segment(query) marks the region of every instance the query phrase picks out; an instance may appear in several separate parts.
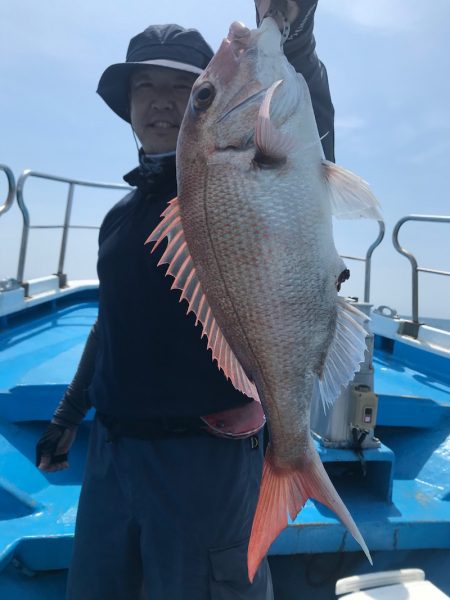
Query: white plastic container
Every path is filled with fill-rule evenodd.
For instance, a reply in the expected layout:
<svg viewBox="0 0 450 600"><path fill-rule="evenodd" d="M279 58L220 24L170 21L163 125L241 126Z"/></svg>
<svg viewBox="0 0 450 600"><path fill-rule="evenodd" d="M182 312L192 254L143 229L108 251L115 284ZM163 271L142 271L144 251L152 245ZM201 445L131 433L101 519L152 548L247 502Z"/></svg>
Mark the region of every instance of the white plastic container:
<svg viewBox="0 0 450 600"><path fill-rule="evenodd" d="M425 580L425 572L419 569L403 569L395 571L387 571L358 576L354 576L338 580L336 584L336 595L341 597L340 600L346 599L351 600L450 600L450 598L430 582Z"/></svg>

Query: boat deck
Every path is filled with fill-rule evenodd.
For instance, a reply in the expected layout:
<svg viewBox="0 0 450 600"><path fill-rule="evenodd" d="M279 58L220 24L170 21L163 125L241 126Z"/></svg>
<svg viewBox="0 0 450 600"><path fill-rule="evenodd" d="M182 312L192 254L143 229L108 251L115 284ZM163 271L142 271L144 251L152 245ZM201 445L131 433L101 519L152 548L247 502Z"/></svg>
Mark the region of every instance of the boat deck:
<svg viewBox="0 0 450 600"><path fill-rule="evenodd" d="M35 590L44 582L48 571L55 571L50 585L60 590L70 558L77 504L90 425L89 418L80 428L75 447L70 455L71 469L50 475L39 472L34 463L35 444L75 370L97 311L95 291L40 306L4 320L0 336L0 529L0 596L4 585L13 590L17 578L36 573ZM385 569L390 557L416 553L416 567L434 548L448 573L450 564L450 358L424 352L418 348L377 336L375 346L375 391L380 395L377 434L383 444L381 448L363 451L367 475L358 457L351 450L331 450L319 448L323 461L373 553L375 570ZM309 500L299 515L274 543L271 549L273 571L283 573L283 556L301 555L297 577L306 577L308 562L324 560L324 565L339 564L339 576L367 571L371 568L356 544L333 514L319 503ZM436 581L445 592L450 593L450 582Z"/></svg>

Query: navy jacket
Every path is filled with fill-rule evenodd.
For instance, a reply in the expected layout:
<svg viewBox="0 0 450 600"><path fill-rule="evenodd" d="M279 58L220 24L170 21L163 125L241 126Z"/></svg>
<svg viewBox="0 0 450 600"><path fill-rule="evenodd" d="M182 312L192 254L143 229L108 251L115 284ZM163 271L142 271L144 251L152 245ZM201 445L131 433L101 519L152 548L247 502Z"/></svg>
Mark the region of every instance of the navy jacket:
<svg viewBox="0 0 450 600"><path fill-rule="evenodd" d="M93 378L89 390L89 399L98 411L118 417L135 418L203 415L239 405L249 400L242 394L237 392L212 361L211 352L206 350L206 338L201 339L201 327L194 327L195 319L192 313L186 317L187 301L179 302L180 292L170 289L173 278L165 276L165 268L156 266L165 246L150 254L153 244L145 246L144 242L160 221L160 216L170 199L176 196L175 162L174 158L150 181L142 177L137 169L124 178L127 182L137 186L137 190L124 198L108 213L100 229L98 262L99 288L98 347Z"/></svg>

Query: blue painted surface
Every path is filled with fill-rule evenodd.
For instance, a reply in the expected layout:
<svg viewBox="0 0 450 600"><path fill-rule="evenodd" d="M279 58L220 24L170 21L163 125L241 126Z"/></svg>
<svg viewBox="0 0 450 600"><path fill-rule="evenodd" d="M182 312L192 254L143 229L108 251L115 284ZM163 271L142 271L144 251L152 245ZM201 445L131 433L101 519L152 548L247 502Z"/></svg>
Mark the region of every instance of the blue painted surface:
<svg viewBox="0 0 450 600"><path fill-rule="evenodd" d="M42 309L33 320L25 320L20 324L0 332L0 417L12 421L41 419L46 420L61 397L67 385L71 380L81 355L88 334L98 312L98 305L94 300L79 302L73 306L57 308L49 312Z"/></svg>
<svg viewBox="0 0 450 600"><path fill-rule="evenodd" d="M450 408L450 382L447 383L444 379L438 379L417 369L423 366L419 363L415 370L404 365L399 360L382 353L376 352L374 359L375 377L375 387L379 395L401 396L423 398L429 398L445 407ZM450 356L447 360L447 369L449 369L450 361Z"/></svg>
<svg viewBox="0 0 450 600"><path fill-rule="evenodd" d="M329 600L335 597L334 591L336 579L374 571L361 553L327 553L310 555L300 554L292 556L273 556L269 558L276 600ZM9 564L0 576L0 598L10 600L61 600L65 599L66 571L61 570L32 573L18 561ZM374 568L379 571L401 568L405 565L424 570L428 579L446 593L450 594L450 583L448 575L450 571L450 551L429 550L421 551L373 552Z"/></svg>
<svg viewBox="0 0 450 600"><path fill-rule="evenodd" d="M12 500L5 505L0 516L0 570L14 557L22 561L27 568L33 570L41 570L67 568L70 556L76 512L90 425L85 422L79 429L75 446L70 455L70 469L60 473L41 473L35 466L35 444L46 425L42 422L23 422L12 424L4 420L0 420L0 490L8 492Z"/></svg>
<svg viewBox="0 0 450 600"><path fill-rule="evenodd" d="M18 561L15 561L7 566L1 574L0 579L0 598L7 600L63 600L65 597L65 593L67 574L66 570L49 571L38 573L31 572Z"/></svg>
<svg viewBox="0 0 450 600"><path fill-rule="evenodd" d="M447 377L450 370L450 357L446 359L446 365L443 369L441 378L436 377L435 372L436 364L436 356L415 348L406 350L401 347L408 345L395 342L394 352L386 353L377 349L374 357L375 381L375 389L379 397L379 402L377 422L380 426L384 425L410 427L431 428L437 426L450 412L450 382ZM411 362L411 355L416 357L419 361L414 369L408 366ZM443 358L439 356L438 363L441 367ZM401 362L404 356L408 357L407 363ZM428 359L423 356L431 355Z"/></svg>
<svg viewBox="0 0 450 600"><path fill-rule="evenodd" d="M410 368L418 373L418 381L424 381L424 375L441 383L445 383L450 385L450 379L449 358L440 354L428 351L422 348L407 344L399 340L390 340L379 336L375 336L375 347L376 355L383 358L387 362L403 370L404 367Z"/></svg>
<svg viewBox="0 0 450 600"><path fill-rule="evenodd" d="M368 449L363 452L364 466L361 462L361 457L354 451L346 449L326 448L315 441L316 448L331 479L336 482L336 487L341 494L351 497L354 493L367 492L375 498L380 499L389 504L392 500L392 493L394 474L395 457L393 452L387 447L383 445L379 448Z"/></svg>
<svg viewBox="0 0 450 600"><path fill-rule="evenodd" d="M9 320L9 326L0 333L0 569L4 569L4 576L0 576L0 596L6 581L12 590L25 572L44 572L54 569L65 569L69 563L77 504L90 425L87 421L81 426L71 458L71 468L65 472L43 475L34 466L35 443L76 368L88 333L97 313L97 302L85 296L73 299L73 305L58 306ZM369 476L364 477L356 455L350 450L320 450L324 463L372 551L392 551L433 548L439 548L448 553L450 546L450 378L450 358L446 363L444 376L439 378L436 371L443 366L434 356L429 359L398 344L384 344L378 338L374 362L376 390L380 395L379 424L376 433L384 445L381 450L364 451ZM359 553L357 545L331 512L320 504L310 500L294 521L273 544L271 553L281 555L346 551ZM60 594L65 575L57 572L56 580L42 578ZM48 590L46 598L61 597ZM420 360L413 369L412 364L414 359Z"/></svg>

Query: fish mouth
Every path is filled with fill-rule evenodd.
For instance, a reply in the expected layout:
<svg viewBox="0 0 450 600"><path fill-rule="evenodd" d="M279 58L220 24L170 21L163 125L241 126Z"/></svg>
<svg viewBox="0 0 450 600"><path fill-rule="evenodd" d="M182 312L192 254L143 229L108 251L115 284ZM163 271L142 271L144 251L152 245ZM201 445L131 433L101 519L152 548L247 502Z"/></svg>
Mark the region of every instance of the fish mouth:
<svg viewBox="0 0 450 600"><path fill-rule="evenodd" d="M236 21L231 24L227 37L225 41L229 43L229 47L233 54L236 59L239 59L241 55L244 51L248 49L251 44L251 30L240 22Z"/></svg>
<svg viewBox="0 0 450 600"><path fill-rule="evenodd" d="M245 43L246 41L250 40L251 34L251 30L242 23L238 21L234 21L230 26L228 34L227 39L231 41L237 41L241 43Z"/></svg>

